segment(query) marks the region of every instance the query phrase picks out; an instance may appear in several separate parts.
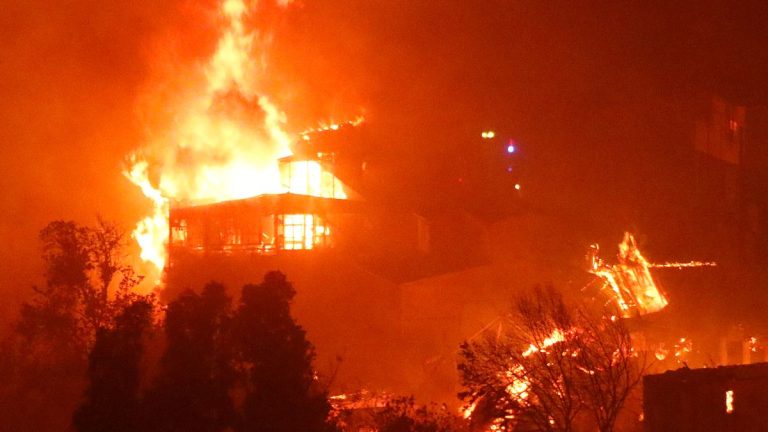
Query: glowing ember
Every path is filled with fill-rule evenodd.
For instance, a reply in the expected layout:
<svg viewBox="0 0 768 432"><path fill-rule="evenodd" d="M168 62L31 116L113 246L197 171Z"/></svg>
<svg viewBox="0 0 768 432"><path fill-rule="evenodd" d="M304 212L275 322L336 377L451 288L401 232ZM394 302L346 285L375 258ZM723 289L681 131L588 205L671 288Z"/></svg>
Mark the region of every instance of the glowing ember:
<svg viewBox="0 0 768 432"><path fill-rule="evenodd" d="M355 393L347 393L329 396L329 401L334 411L338 412L342 410L382 408L387 406L395 397L388 393L374 393L367 390L362 390Z"/></svg>
<svg viewBox="0 0 768 432"><path fill-rule="evenodd" d="M733 413L734 409L734 404L733 406L734 398L734 394L733 390L729 390L725 392L725 401L726 413L730 414Z"/></svg>
<svg viewBox="0 0 768 432"><path fill-rule="evenodd" d="M591 245L589 256L591 263L589 271L604 280L604 288L608 288L621 311L624 316L631 316L636 313L641 315L656 312L664 308L669 303L656 284L649 270L652 266L643 256L637 247L633 236L629 233L625 233L623 241L619 245L618 264L609 266L598 257L599 245Z"/></svg>
<svg viewBox="0 0 768 432"><path fill-rule="evenodd" d="M476 400L470 404L466 406L462 407L460 411L463 418L465 419L469 419L472 415L476 408L478 403L478 400Z"/></svg>
<svg viewBox="0 0 768 432"><path fill-rule="evenodd" d="M337 123L333 122L320 124L320 126L315 128L311 128L306 130L300 134L303 140L311 140L311 134L329 131L334 131L339 129L345 126L357 126L361 124L365 120L364 116L359 116L353 120L345 121L347 122Z"/></svg>
<svg viewBox="0 0 768 432"><path fill-rule="evenodd" d="M506 372L506 377L510 382L506 388L507 393L514 399L524 405L524 403L528 398L529 394L528 390L531 384L530 380L525 377L525 371L523 367L518 365Z"/></svg>
<svg viewBox="0 0 768 432"><path fill-rule="evenodd" d="M691 341L684 337L679 339L678 343L675 346L675 357L678 362L682 362L685 358L692 350L693 345Z"/></svg>
<svg viewBox="0 0 768 432"><path fill-rule="evenodd" d="M682 263L670 263L654 264L650 264L650 268L673 268L680 269L685 268L708 267L713 267L717 266L717 262L708 262L692 261Z"/></svg>
<svg viewBox="0 0 768 432"><path fill-rule="evenodd" d="M563 342L565 340L565 336L563 332L559 329L555 329L550 336L544 339L541 344L537 345L531 344L526 351L521 354L526 358L534 353L542 350L559 342Z"/></svg>
<svg viewBox="0 0 768 432"><path fill-rule="evenodd" d="M506 388L507 393L513 398L522 404L529 396L529 389L531 385L530 381L526 376L526 371L522 365L516 365L506 372L505 378L510 381ZM565 342L565 333L559 329L554 329L551 334L539 343L531 343L527 349L521 353L523 357L528 357L538 352L545 352L545 349L557 343Z"/></svg>
<svg viewBox="0 0 768 432"><path fill-rule="evenodd" d="M747 345L749 348L750 352L754 352L753 353L758 351L758 339L755 337L750 337L747 341Z"/></svg>
<svg viewBox="0 0 768 432"><path fill-rule="evenodd" d="M244 21L249 10L244 0L224 0L219 9L225 25L214 53L203 67L202 81L183 92L192 95L169 106L175 117L168 129L144 148L130 156L126 177L140 188L155 206L152 214L139 222L132 235L141 246L141 258L152 263L161 271L165 266L169 233L168 220L169 206L176 203L195 204L211 203L271 193L293 193L343 199L346 195L339 181L316 161L290 162L290 182L282 181L278 159L291 155L291 137L284 130L285 116L259 88L261 65L253 59L262 57L259 49L262 42L246 29ZM311 215L288 215L301 221L289 235L294 249L309 249L318 233L327 233L328 228L316 222ZM290 2L280 0L282 7Z"/></svg>

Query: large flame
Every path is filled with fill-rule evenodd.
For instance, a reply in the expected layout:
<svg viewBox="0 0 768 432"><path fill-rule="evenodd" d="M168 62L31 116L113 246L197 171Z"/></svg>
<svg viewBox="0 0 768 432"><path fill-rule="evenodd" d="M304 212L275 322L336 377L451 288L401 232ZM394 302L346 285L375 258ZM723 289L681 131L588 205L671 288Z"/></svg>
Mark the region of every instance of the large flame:
<svg viewBox="0 0 768 432"><path fill-rule="evenodd" d="M140 188L155 206L152 214L139 222L133 234L140 246L142 259L149 261L160 271L165 267L169 206L174 203L201 204L248 197L266 193L289 192L291 185L282 184L277 160L290 154L291 136L284 130L285 116L258 87L263 65L253 60L260 57L261 40L246 29L245 20L249 8L243 0L224 0L219 7L224 27L214 53L204 65L201 81L182 92L189 95L168 108L173 114L171 125L143 148L130 156L126 177ZM309 163L307 176L314 176L320 167ZM340 187L333 197L344 197ZM315 190L305 190L298 193L317 194ZM284 7L289 1L278 1Z"/></svg>

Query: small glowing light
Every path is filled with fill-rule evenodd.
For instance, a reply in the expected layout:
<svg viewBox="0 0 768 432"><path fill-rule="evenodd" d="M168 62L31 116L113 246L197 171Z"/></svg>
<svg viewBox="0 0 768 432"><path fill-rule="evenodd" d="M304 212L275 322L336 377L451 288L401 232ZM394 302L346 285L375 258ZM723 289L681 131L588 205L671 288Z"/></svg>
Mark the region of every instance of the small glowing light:
<svg viewBox="0 0 768 432"><path fill-rule="evenodd" d="M519 191L520 189L521 191L521 185L519 184L515 184L514 188Z"/></svg>
<svg viewBox="0 0 768 432"><path fill-rule="evenodd" d="M515 145L513 144L509 144L507 147L507 153L511 154L514 153L515 153L516 149Z"/></svg>
<svg viewBox="0 0 768 432"><path fill-rule="evenodd" d="M734 398L733 390L727 390L725 393L725 399L726 413L730 414L733 413L734 409L734 404L733 406Z"/></svg>
<svg viewBox="0 0 768 432"><path fill-rule="evenodd" d="M481 137L484 139L491 139L495 137L495 132L493 131L484 131L481 133Z"/></svg>
<svg viewBox="0 0 768 432"><path fill-rule="evenodd" d="M507 172L511 173L513 170L514 169L510 166L508 166L506 170Z"/></svg>

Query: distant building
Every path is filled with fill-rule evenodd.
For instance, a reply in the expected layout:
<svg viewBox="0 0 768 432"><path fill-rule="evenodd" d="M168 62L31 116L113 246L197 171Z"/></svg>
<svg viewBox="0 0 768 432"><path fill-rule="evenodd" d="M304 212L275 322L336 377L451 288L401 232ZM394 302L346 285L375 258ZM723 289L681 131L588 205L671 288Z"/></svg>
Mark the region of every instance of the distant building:
<svg viewBox="0 0 768 432"><path fill-rule="evenodd" d="M644 430L648 432L674 431L679 432L724 431L742 432L755 431L768 431L768 362L749 365L727 366L704 369L692 369L684 368L655 375L646 375L643 380Z"/></svg>
<svg viewBox="0 0 768 432"><path fill-rule="evenodd" d="M748 264L755 265L764 264L768 258L768 161L768 111L765 107L741 105L715 96L701 106L695 130L694 143L696 154L696 203L707 223L708 234L717 239L716 245Z"/></svg>

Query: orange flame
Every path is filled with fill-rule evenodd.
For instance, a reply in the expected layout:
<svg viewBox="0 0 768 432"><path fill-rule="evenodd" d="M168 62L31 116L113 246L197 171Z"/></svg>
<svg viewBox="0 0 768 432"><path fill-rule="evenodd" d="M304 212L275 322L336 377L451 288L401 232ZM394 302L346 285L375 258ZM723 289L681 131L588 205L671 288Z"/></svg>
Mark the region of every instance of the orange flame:
<svg viewBox="0 0 768 432"><path fill-rule="evenodd" d="M528 348L522 353L523 357L527 357L531 355L555 344L556 343L565 341L565 334L559 329L555 329L550 336L544 339L541 344L530 344Z"/></svg>
<svg viewBox="0 0 768 432"><path fill-rule="evenodd" d="M619 246L618 263L614 265L605 264L598 256L599 245L591 245L589 257L591 261L589 271L604 280L604 287L610 290L614 300L624 316L630 316L634 313L643 314L657 312L667 306L668 302L652 277L649 269L653 267L640 252L632 235L627 232Z"/></svg>
<svg viewBox="0 0 768 432"><path fill-rule="evenodd" d="M521 365L517 365L506 372L506 378L511 381L506 388L507 393L516 400L521 403L528 399L531 382L527 376L525 368ZM522 357L529 357L535 353L544 351L547 348L561 342L564 342L566 334L562 330L555 328L549 336L545 338L539 343L531 343L526 350L522 352Z"/></svg>

